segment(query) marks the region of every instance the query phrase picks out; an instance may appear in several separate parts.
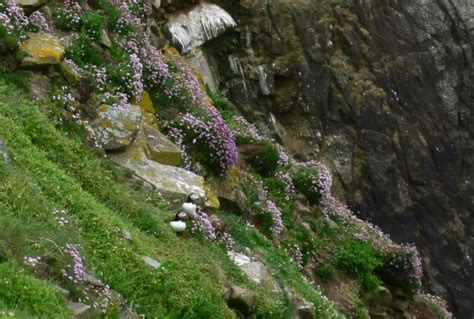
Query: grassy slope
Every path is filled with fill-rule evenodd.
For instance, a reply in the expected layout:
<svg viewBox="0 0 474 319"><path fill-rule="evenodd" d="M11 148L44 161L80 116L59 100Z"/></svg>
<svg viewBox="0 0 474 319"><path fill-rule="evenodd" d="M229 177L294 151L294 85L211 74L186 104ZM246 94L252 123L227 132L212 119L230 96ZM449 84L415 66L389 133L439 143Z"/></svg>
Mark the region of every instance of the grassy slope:
<svg viewBox="0 0 474 319"><path fill-rule="evenodd" d="M23 257L50 254L62 259L58 248L68 243L81 243L86 267L123 296L130 305L138 305L137 312L145 314L149 317L192 318L225 318L234 317L222 297L218 274L221 268L233 282L257 291L260 303L258 317L281 318L291 315L285 296L275 295L253 285L228 259L223 247L198 239L178 240L165 223L172 215L153 193L144 189L134 189L124 184L121 175L112 169L110 163L86 149L79 138L66 135L55 127L38 106L17 92L18 87L0 82L0 131L7 140L14 167L7 169L0 165L0 251L5 254L7 260L0 264L0 281L8 282L10 286L2 284L0 290L0 310L13 311L20 316L36 315L45 317L70 317L66 301L53 282L36 279L34 273L22 263ZM250 234L234 219L230 217L231 226L239 230L234 233L237 240L250 247L263 251L273 272L284 274L284 278L279 278L315 304L318 309L318 318L328 317L335 312L332 304L321 298L317 292L307 284L285 254L276 252L270 242L266 242L259 234ZM52 214L54 208L65 209L70 224L59 228ZM148 255L160 261L164 267L158 271L151 269L141 259L141 255ZM133 233L132 242L128 242L123 235L124 229ZM251 237L260 238L260 242L247 242ZM42 105L41 109L49 109L50 105Z"/></svg>

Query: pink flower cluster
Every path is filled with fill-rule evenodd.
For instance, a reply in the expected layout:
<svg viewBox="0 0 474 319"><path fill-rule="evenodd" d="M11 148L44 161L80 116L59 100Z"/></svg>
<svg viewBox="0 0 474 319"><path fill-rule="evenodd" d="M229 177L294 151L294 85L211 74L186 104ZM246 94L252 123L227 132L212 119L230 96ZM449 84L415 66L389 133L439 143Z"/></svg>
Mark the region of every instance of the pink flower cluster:
<svg viewBox="0 0 474 319"><path fill-rule="evenodd" d="M431 305L435 305L442 314L444 318L445 319L453 319L454 317L452 313L448 310L448 306L446 301L440 297L429 294L418 294L416 298L428 305L433 304Z"/></svg>
<svg viewBox="0 0 474 319"><path fill-rule="evenodd" d="M62 271L63 275L67 278L75 283L77 283L81 281L83 281L85 274L83 260L79 252L79 246L74 244L66 244L65 251L72 259L72 264L73 272L74 273L70 274L64 269Z"/></svg>
<svg viewBox="0 0 474 319"><path fill-rule="evenodd" d="M64 3L66 18L70 21L71 25L76 25L80 23L81 17L84 12L84 11L78 2L74 0L64 0Z"/></svg>
<svg viewBox="0 0 474 319"><path fill-rule="evenodd" d="M38 257L24 257L24 263L28 266L34 268L38 265L39 261L40 263L42 259L39 255Z"/></svg>
<svg viewBox="0 0 474 319"><path fill-rule="evenodd" d="M279 208L270 198L267 190L262 181L256 179L250 176L252 175L247 175L247 179L256 187L257 192L258 200L255 204L261 208L264 212L269 213L272 217L273 224L272 228L272 232L276 234L280 234L284 229L284 225L283 223L281 210Z"/></svg>
<svg viewBox="0 0 474 319"><path fill-rule="evenodd" d="M259 130L257 129L255 125L249 122L242 116L240 116L234 115L233 118L235 122L241 126L241 127L237 128L234 130L237 136L238 135L245 136L249 136L256 141L263 141L267 139L264 136L260 134Z"/></svg>
<svg viewBox="0 0 474 319"><path fill-rule="evenodd" d="M209 219L209 216L203 211L199 209L198 210L195 218L193 221L192 232L194 233L199 231L204 233L205 234L205 238L209 241L214 241L216 238L216 233L214 228Z"/></svg>
<svg viewBox="0 0 474 319"><path fill-rule="evenodd" d="M278 171L275 175L275 177L283 183L285 190L285 199L289 201L294 194L295 192L295 189L292 178L290 173L285 171Z"/></svg>
<svg viewBox="0 0 474 319"><path fill-rule="evenodd" d="M42 13L38 11L34 11L29 17L29 22L34 25L38 27L42 32L46 33L50 33L51 31L51 29L48 24Z"/></svg>
<svg viewBox="0 0 474 319"><path fill-rule="evenodd" d="M415 278L421 287L423 276L423 272L421 259L420 254L415 244L408 244L410 245L405 245L403 246L407 251L410 257L410 262L413 269L413 274L414 280Z"/></svg>
<svg viewBox="0 0 474 319"><path fill-rule="evenodd" d="M134 53L130 55L130 61L134 74L133 72L132 78L129 82L128 86L131 91L132 91L134 96L137 97L141 97L143 93L144 89L143 78L143 66L141 62L140 63L140 58Z"/></svg>
<svg viewBox="0 0 474 319"><path fill-rule="evenodd" d="M201 106L203 103L204 95L201 90L201 87L198 80L193 72L189 66L180 59L176 59L177 65L184 77L184 86L187 91L190 95L192 99L196 106Z"/></svg>
<svg viewBox="0 0 474 319"><path fill-rule="evenodd" d="M20 28L25 28L29 23L28 19L23 10L20 6L18 6L15 0L7 0L7 6L6 11L7 9L7 15L17 28L22 29Z"/></svg>
<svg viewBox="0 0 474 319"><path fill-rule="evenodd" d="M163 80L169 76L169 70L167 65L161 52L148 42L145 42L141 50L141 56L143 63L144 70L147 74L147 78L149 82L153 85L157 85L161 84Z"/></svg>
<svg viewBox="0 0 474 319"><path fill-rule="evenodd" d="M294 244L291 244L288 249L292 258L293 262L297 265L300 270L303 270L304 266L303 254L302 254L301 250L298 245Z"/></svg>
<svg viewBox="0 0 474 319"><path fill-rule="evenodd" d="M184 143L184 134L182 130L180 128L170 127L168 123L167 122L164 126L165 129L167 129L167 134L173 141L181 150L182 167L186 169L187 170L192 171L192 162L188 154L188 150L185 144Z"/></svg>
<svg viewBox="0 0 474 319"><path fill-rule="evenodd" d="M63 227L70 223L69 222L67 219L60 215L63 215L67 212L64 210L55 209L52 213L56 221L60 227Z"/></svg>
<svg viewBox="0 0 474 319"><path fill-rule="evenodd" d="M63 61L64 64L70 68L73 72L77 74L81 74L82 73L82 69L78 66L72 60L65 58Z"/></svg>
<svg viewBox="0 0 474 319"><path fill-rule="evenodd" d="M233 133L227 126L217 109L210 105L208 105L207 112L209 117L206 121L188 113L181 117L181 123L186 129L186 133L195 136L193 143L201 143L206 146L209 152L209 156L218 164L221 174L237 162L238 153L235 141L235 137Z"/></svg>

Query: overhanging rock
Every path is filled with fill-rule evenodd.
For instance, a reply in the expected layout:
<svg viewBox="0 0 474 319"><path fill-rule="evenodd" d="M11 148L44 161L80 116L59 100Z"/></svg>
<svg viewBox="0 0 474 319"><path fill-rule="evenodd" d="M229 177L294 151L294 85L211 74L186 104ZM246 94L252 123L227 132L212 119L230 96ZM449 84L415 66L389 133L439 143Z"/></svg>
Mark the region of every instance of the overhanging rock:
<svg viewBox="0 0 474 319"><path fill-rule="evenodd" d="M168 22L164 27L172 43L180 49L182 53L186 52L201 45L206 42L217 37L229 29L234 28L237 24L227 11L214 4L206 3L201 3L186 13L181 13L174 16L170 17Z"/></svg>

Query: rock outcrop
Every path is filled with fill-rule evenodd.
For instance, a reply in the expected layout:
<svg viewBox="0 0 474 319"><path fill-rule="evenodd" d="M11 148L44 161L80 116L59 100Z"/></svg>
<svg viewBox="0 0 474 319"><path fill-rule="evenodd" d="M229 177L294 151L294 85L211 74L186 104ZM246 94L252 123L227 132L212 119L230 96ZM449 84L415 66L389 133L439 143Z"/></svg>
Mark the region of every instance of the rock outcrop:
<svg viewBox="0 0 474 319"><path fill-rule="evenodd" d="M23 56L21 62L21 67L32 67L37 66L52 65L60 63L63 55L65 51L65 47L57 37L42 33L28 33L27 35L28 39L19 46Z"/></svg>
<svg viewBox="0 0 474 319"><path fill-rule="evenodd" d="M474 268L472 264L474 241L473 227L474 193L473 82L473 49L474 27L467 2L442 0L428 3L413 1L324 1L316 5L311 1L256 1L242 0L232 4L226 1L220 3L234 18L239 26L237 32L228 35L228 39L205 45L203 51L219 61L217 75L221 88L227 91L244 114L266 127L300 159L319 158L329 161L338 174L337 190L362 217L380 226L398 242L414 242L420 247L425 268L425 283L433 293L447 297L456 315L461 318L473 316ZM240 43L223 47L222 43Z"/></svg>

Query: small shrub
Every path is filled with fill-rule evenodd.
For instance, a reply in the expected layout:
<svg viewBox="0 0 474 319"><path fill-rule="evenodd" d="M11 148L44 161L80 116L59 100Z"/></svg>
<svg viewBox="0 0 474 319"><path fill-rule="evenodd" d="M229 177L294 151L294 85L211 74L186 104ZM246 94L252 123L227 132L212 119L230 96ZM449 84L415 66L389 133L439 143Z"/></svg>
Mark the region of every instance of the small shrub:
<svg viewBox="0 0 474 319"><path fill-rule="evenodd" d="M83 31L93 40L96 41L100 40L102 32L104 28L104 20L103 15L100 14L102 13L94 12L89 12L82 16L81 19L81 23Z"/></svg>
<svg viewBox="0 0 474 319"><path fill-rule="evenodd" d="M334 275L335 271L334 266L330 264L327 264L323 266L316 269L316 272L317 276L321 278L322 280L327 281L331 279Z"/></svg>
<svg viewBox="0 0 474 319"><path fill-rule="evenodd" d="M101 59L99 53L100 49L96 44L95 46L92 39L87 33L81 32L78 39L66 50L65 57L71 60L76 63L79 67L83 67L89 64L97 65L97 66L101 64Z"/></svg>
<svg viewBox="0 0 474 319"><path fill-rule="evenodd" d="M252 166L263 176L270 176L274 174L278 167L278 163L280 158L278 151L275 147L268 143L265 148L257 154L255 158L252 163Z"/></svg>
<svg viewBox="0 0 474 319"><path fill-rule="evenodd" d="M363 290L367 291L371 291L377 288L381 283L380 279L373 274L378 267L382 265L382 261L381 257L377 255L374 249L370 244L356 240L349 240L343 242L340 250L335 254L335 265L340 269L348 273L356 276Z"/></svg>
<svg viewBox="0 0 474 319"><path fill-rule="evenodd" d="M305 196L310 201L315 204L319 204L322 198L322 194L318 191L316 186L317 182L318 170L313 167L304 167L299 169L294 173L293 177L293 181L295 188Z"/></svg>
<svg viewBox="0 0 474 319"><path fill-rule="evenodd" d="M209 91L208 94L212 101L212 104L219 110L224 110L229 102L227 98L219 93L217 92Z"/></svg>

